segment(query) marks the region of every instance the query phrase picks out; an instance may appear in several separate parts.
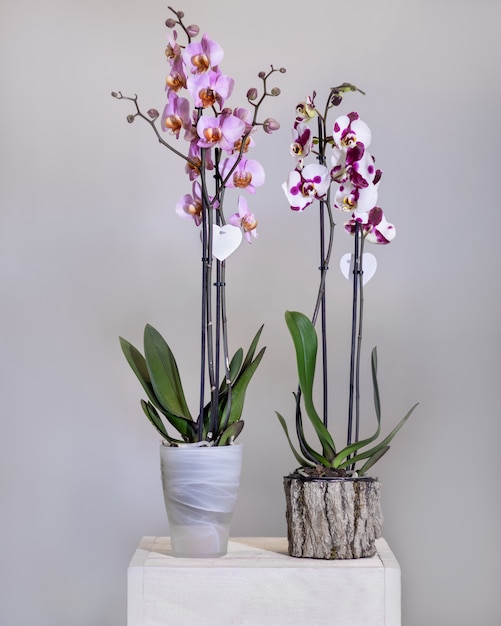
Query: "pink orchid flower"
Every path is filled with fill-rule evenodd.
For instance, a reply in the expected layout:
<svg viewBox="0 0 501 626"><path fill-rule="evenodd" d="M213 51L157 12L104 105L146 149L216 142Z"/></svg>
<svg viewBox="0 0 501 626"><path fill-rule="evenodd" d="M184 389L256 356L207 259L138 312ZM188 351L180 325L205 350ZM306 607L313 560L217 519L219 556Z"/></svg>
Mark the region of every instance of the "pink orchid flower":
<svg viewBox="0 0 501 626"><path fill-rule="evenodd" d="M243 107L238 107L233 110L233 115L243 121L245 125L244 135L246 135L245 140L245 145L243 149L243 153L246 153L251 148L255 146L255 142L252 137L252 133L256 130L253 124L253 113L247 109ZM242 137L235 144L235 151L240 152Z"/></svg>
<svg viewBox="0 0 501 626"><path fill-rule="evenodd" d="M265 181L265 172L263 166L257 161L243 158L237 163L238 157L234 156L228 158L223 162L221 170L221 176L225 181L231 170L234 169L226 183L226 187L231 188L237 188L244 189L250 193L255 194L257 186L263 185Z"/></svg>
<svg viewBox="0 0 501 626"><path fill-rule="evenodd" d="M182 55L182 48L177 42L177 32L173 30L172 37L168 37L168 41L165 53L171 69L166 79L166 90L170 89L177 92L182 88L186 88L186 78Z"/></svg>
<svg viewBox="0 0 501 626"><path fill-rule="evenodd" d="M221 115L217 117L202 116L197 124L197 133L199 137L198 145L203 148L219 147L230 154L234 151L235 143L243 136L245 129L245 123L240 119L231 114L227 115Z"/></svg>
<svg viewBox="0 0 501 626"><path fill-rule="evenodd" d="M222 108L225 102L231 95L234 85L234 80L218 72L211 70L205 73L193 75L188 78L187 83L187 88L193 98L194 106L206 108L214 106L216 103Z"/></svg>
<svg viewBox="0 0 501 626"><path fill-rule="evenodd" d="M183 129L187 129L191 126L190 115L190 105L188 100L177 95L175 91L169 90L167 95L168 101L164 109L161 120L161 126L164 131L169 131L178 138L181 130Z"/></svg>
<svg viewBox="0 0 501 626"><path fill-rule="evenodd" d="M246 198L240 196L238 200L238 213L233 214L229 219L229 221L232 225L241 227L249 244L252 242L252 237L257 238L258 234L256 230L258 223L253 213L248 210L248 206Z"/></svg>
<svg viewBox="0 0 501 626"><path fill-rule="evenodd" d="M199 42L193 42L187 45L183 53L183 59L187 67L191 69L191 74L201 74L206 72L211 69L216 69L221 62L224 56L224 52L221 46L216 42L212 40L205 33Z"/></svg>
<svg viewBox="0 0 501 626"><path fill-rule="evenodd" d="M233 110L233 114L240 119L245 123L245 132L248 133L253 130L253 113L248 109L244 107L238 107Z"/></svg>
<svg viewBox="0 0 501 626"><path fill-rule="evenodd" d="M197 227L202 223L202 194L200 182L194 181L192 188L192 194L186 194L177 202L175 210L179 217L186 219L192 219L195 223Z"/></svg>
<svg viewBox="0 0 501 626"><path fill-rule="evenodd" d="M190 180L192 181L199 177L200 173L201 159L201 149L198 145L198 135L195 138L191 140L190 147L188 153L188 157L191 161L186 163L185 171L188 175ZM211 157L211 153L208 149L205 154L205 169L209 171L215 168Z"/></svg>

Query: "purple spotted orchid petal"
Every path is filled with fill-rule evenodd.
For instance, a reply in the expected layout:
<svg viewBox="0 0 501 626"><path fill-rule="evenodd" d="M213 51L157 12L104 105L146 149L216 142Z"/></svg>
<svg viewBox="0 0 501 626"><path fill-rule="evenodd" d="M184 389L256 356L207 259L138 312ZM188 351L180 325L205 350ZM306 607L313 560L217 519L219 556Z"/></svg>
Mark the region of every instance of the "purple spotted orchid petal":
<svg viewBox="0 0 501 626"><path fill-rule="evenodd" d="M348 166L356 163L362 160L365 154L365 144L359 142L346 150L346 163Z"/></svg>
<svg viewBox="0 0 501 626"><path fill-rule="evenodd" d="M334 147L331 156L331 177L335 182L340 183L350 180L356 186L366 186L368 182L374 182L377 171L374 164L374 159L370 153L366 151L362 144L358 144L352 148L344 150Z"/></svg>
<svg viewBox="0 0 501 626"><path fill-rule="evenodd" d="M373 156L365 151L363 155L360 159L353 162L349 165L350 169L349 176L352 183L359 186L366 186L366 182L376 184L379 182L380 175L377 181L375 180L377 171L375 167Z"/></svg>
<svg viewBox="0 0 501 626"><path fill-rule="evenodd" d="M304 101L299 103L296 107L296 124L303 122L307 122L316 117L317 113L315 107L314 100L316 95L315 91L312 96L308 96Z"/></svg>
<svg viewBox="0 0 501 626"><path fill-rule="evenodd" d="M378 207L374 207L369 213L368 226L370 226L367 236L367 241L371 243L380 244L387 244L395 238L396 234L396 230L393 224L389 223L386 219L382 210Z"/></svg>
<svg viewBox="0 0 501 626"><path fill-rule="evenodd" d="M296 124L292 130L293 141L290 147L290 154L297 159L302 159L309 155L311 148L312 136L310 128L303 122Z"/></svg>
<svg viewBox="0 0 501 626"><path fill-rule="evenodd" d="M330 173L332 180L338 183L342 183L349 180L349 172L347 168L346 161L346 153L338 148L334 147L332 151L331 160L331 164L332 168Z"/></svg>
<svg viewBox="0 0 501 626"><path fill-rule="evenodd" d="M362 225L365 238L367 242L376 244L385 245L391 242L396 235L396 230L393 224L389 223L386 219L382 210L380 207L373 207L368 213L363 216L357 216L353 214L351 219L344 225L346 231L353 235L355 231L355 226L357 222Z"/></svg>
<svg viewBox="0 0 501 626"><path fill-rule="evenodd" d="M283 183L282 188L289 202L291 209L297 211L301 211L314 202L315 199L323 198L327 192L330 184L330 178L328 169L324 166L319 164L310 164L301 169L295 169L290 173L287 181Z"/></svg>
<svg viewBox="0 0 501 626"><path fill-rule="evenodd" d="M353 112L349 114L338 117L335 121L333 127L333 139L337 148L341 150L347 150L355 146L361 142L366 150L371 142L371 131L366 123L359 119L358 113Z"/></svg>
<svg viewBox="0 0 501 626"><path fill-rule="evenodd" d="M377 187L371 183L364 187L358 187L353 185L349 180L339 185L334 197L334 208L344 212L355 212L360 215L368 212L376 205L378 195Z"/></svg>

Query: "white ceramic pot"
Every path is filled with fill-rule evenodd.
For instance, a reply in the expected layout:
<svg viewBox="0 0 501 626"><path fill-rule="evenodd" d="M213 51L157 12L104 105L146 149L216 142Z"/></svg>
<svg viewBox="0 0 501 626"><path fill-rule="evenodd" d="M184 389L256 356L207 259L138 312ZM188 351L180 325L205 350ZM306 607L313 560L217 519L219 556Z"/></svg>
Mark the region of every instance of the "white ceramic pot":
<svg viewBox="0 0 501 626"><path fill-rule="evenodd" d="M216 557L226 555L231 521L237 498L239 488L242 463L242 445L237 445L204 447L192 446L171 447L160 445L161 473L166 510L169 523L173 555L179 557Z"/></svg>

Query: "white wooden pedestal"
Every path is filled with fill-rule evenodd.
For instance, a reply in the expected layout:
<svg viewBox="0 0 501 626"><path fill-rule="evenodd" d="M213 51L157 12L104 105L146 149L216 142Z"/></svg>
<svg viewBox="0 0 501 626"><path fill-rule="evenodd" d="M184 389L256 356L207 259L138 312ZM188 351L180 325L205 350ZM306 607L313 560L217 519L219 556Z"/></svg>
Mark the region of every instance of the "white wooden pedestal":
<svg viewBox="0 0 501 626"><path fill-rule="evenodd" d="M227 556L211 559L192 559L171 557L169 537L143 537L128 567L128 626L386 626L401 626L400 566L383 538L376 541L377 553L375 557L355 560L331 561L288 557L286 538L239 538L231 539Z"/></svg>

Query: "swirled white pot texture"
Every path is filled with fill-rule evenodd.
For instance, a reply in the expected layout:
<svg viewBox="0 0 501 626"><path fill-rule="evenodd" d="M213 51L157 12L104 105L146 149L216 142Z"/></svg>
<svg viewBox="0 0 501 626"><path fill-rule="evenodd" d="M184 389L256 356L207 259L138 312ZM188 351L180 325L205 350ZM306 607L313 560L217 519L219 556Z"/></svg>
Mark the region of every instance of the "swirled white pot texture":
<svg viewBox="0 0 501 626"><path fill-rule="evenodd" d="M179 557L216 557L226 555L231 521L239 490L242 461L242 445L202 447L173 447L160 445L161 475L166 509L170 530L173 555Z"/></svg>

